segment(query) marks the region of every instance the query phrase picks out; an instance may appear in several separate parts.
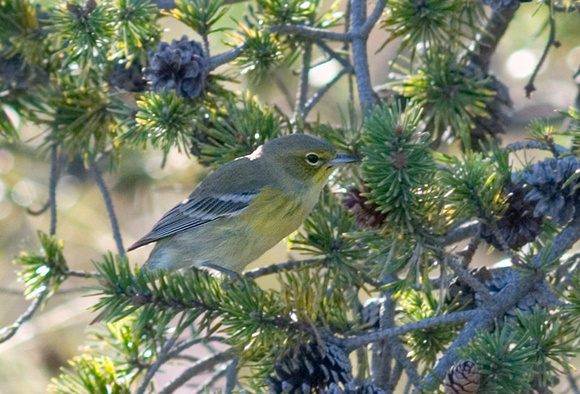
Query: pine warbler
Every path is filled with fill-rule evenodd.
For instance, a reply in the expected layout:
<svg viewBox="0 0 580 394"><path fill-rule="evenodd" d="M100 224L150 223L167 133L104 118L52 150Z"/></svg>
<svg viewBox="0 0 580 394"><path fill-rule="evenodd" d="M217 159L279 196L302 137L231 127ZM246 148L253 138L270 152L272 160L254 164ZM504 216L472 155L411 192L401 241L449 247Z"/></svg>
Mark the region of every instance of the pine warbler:
<svg viewBox="0 0 580 394"><path fill-rule="evenodd" d="M165 214L150 232L130 247L129 251L150 243L157 242L146 263L146 267L152 270L163 269L173 270L191 266L208 267L229 273L237 273L299 227L312 210L335 165L360 161L356 157L337 153L335 148L325 140L304 134L293 134L277 138L259 147L251 154L232 161L217 169L201 182L189 197Z"/></svg>

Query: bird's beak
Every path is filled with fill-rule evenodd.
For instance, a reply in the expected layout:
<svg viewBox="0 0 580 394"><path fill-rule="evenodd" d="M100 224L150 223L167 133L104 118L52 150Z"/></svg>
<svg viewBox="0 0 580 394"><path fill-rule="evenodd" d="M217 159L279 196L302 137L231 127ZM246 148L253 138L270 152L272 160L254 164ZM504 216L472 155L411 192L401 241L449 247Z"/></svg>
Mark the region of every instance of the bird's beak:
<svg viewBox="0 0 580 394"><path fill-rule="evenodd" d="M341 165L356 162L360 162L361 158L356 156L345 154L338 154L336 157L327 162L327 165L332 166L337 165Z"/></svg>

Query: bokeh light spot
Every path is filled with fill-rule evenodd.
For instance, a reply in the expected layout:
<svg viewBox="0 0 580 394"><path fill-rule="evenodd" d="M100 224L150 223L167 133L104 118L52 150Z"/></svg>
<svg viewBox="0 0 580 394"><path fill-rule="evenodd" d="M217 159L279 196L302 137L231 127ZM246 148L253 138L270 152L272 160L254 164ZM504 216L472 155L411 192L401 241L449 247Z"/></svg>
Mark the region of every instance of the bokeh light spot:
<svg viewBox="0 0 580 394"><path fill-rule="evenodd" d="M14 159L13 155L9 152L5 150L0 150L0 174L9 172L13 168L14 164Z"/></svg>
<svg viewBox="0 0 580 394"><path fill-rule="evenodd" d="M524 49L517 51L510 55L506 62L506 68L508 73L514 78L518 79L522 79L527 77L531 75L537 63L538 59L536 55L532 50L528 49Z"/></svg>
<svg viewBox="0 0 580 394"><path fill-rule="evenodd" d="M340 71L341 67L339 62L335 60L332 60L313 68L309 72L309 78L311 86L319 87L323 86L329 83L332 79L336 77Z"/></svg>
<svg viewBox="0 0 580 394"><path fill-rule="evenodd" d="M37 192L35 184L31 181L27 180L24 180L17 183L14 187L12 191L12 200L17 204L24 207L29 207L33 203L37 196Z"/></svg>
<svg viewBox="0 0 580 394"><path fill-rule="evenodd" d="M578 46L569 51L566 57L566 62L569 68L574 71L577 71L580 65L580 46Z"/></svg>

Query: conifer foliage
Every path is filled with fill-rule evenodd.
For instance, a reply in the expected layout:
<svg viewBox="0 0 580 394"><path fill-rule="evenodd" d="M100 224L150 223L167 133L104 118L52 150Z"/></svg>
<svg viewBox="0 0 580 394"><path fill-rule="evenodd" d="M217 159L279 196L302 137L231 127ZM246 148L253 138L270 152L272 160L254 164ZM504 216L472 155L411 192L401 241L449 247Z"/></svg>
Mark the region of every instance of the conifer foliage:
<svg viewBox="0 0 580 394"><path fill-rule="evenodd" d="M521 13L532 14L551 29L545 52L560 44L553 38L561 16L579 19L580 2L496 0L348 0L332 3L296 0L106 0L68 1L0 0L0 142L4 149L35 148L49 157L48 201L43 212L50 216L50 229L38 232L40 249L20 253L14 260L31 306L12 324L0 330L0 343L12 339L70 277L83 278L91 289L95 325L82 350L52 379L49 389L55 393L169 393L196 384L195 391L298 393L392 393L396 390L457 393L549 393L558 385L578 386L570 363L580 345L580 279L578 254L570 251L580 238L580 117L578 108L561 109L562 122L534 120L529 126L529 137L504 147L499 136L507 131L513 91L489 71L489 63L511 20ZM141 270L125 253L111 194L100 172L105 161L114 177L122 173L123 157L132 151L159 150L166 157L176 151L212 169L250 152L267 141L296 131L325 137L342 152L362 156L362 164L336 171L309 218L287 243L308 258L250 270L235 279L192 268L175 272ZM63 164L75 160L92 174L105 202L116 247L94 263L94 271L74 271L65 257L67 245L57 226L56 191ZM371 31L383 40L382 50L393 49L389 66L384 65L383 85L374 85L368 68L375 54L366 49ZM338 119L314 113L335 89L350 98ZM501 266L475 270L478 246L493 248L504 256ZM314 90L311 71L331 61L339 68L326 83ZM259 96L267 87L280 90L290 109L284 110ZM164 25L169 18L188 31L180 39L164 40ZM33 143L22 137L22 123L40 128ZM259 286L255 279L272 274L276 287ZM543 55L525 90L531 95ZM544 155L529 161L527 150L541 150ZM159 375L172 373L169 383L159 385ZM198 357L193 348L203 348L207 356Z"/></svg>

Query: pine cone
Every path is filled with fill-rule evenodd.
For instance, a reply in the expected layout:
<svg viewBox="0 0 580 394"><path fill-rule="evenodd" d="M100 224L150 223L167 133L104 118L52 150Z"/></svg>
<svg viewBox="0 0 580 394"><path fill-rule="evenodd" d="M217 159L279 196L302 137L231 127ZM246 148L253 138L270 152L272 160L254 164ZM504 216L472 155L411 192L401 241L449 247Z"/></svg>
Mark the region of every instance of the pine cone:
<svg viewBox="0 0 580 394"><path fill-rule="evenodd" d="M480 386L481 376L476 363L472 360L459 360L455 365L451 367L447 373L444 384L445 384L445 388L444 392L447 394L477 394Z"/></svg>
<svg viewBox="0 0 580 394"><path fill-rule="evenodd" d="M351 371L352 367L348 356L341 347L331 343L319 344L312 342L301 345L282 360L277 361L274 366L274 376L270 378L268 383L271 387L271 393L310 393L312 389L317 390L327 390L332 389L336 391L340 384L345 385L353 379Z"/></svg>
<svg viewBox="0 0 580 394"><path fill-rule="evenodd" d="M530 313L539 308L553 308L555 300L545 296L552 292L549 286L546 282L542 282L537 285L535 289L531 291L519 301L514 307L507 311L505 316L510 317L517 317L516 309L524 313ZM489 290L492 296L502 291L509 283L513 283L517 278L517 273L514 269L506 267L507 268L498 268L491 270L486 270L487 273L482 272L478 278ZM475 298L476 304L481 305L482 301L476 293Z"/></svg>
<svg viewBox="0 0 580 394"><path fill-rule="evenodd" d="M356 188L352 187L344 194L342 203L345 208L348 209L355 218L355 223L359 228L380 229L385 225L386 215L378 210L378 207L370 202L366 197L362 196L360 191Z"/></svg>
<svg viewBox="0 0 580 394"><path fill-rule="evenodd" d="M384 298L369 298L366 302L361 311L361 321L362 325L366 328L380 328L380 312L381 306L384 302Z"/></svg>
<svg viewBox="0 0 580 394"><path fill-rule="evenodd" d="M149 59L150 65L146 72L146 79L152 83L153 90L160 91L175 90L177 94L187 97L194 97L199 96L205 85L207 62L204 56L202 47L200 43L193 41L189 41L185 35L179 41L173 40L171 44L160 42L157 52L153 51L149 52Z"/></svg>
<svg viewBox="0 0 580 394"><path fill-rule="evenodd" d="M580 162L576 156L568 156L561 159L549 158L535 164L521 174L522 181L529 185L531 189L525 197L525 201L535 203L533 214L536 217L546 216L551 217L552 224L562 226L572 219L576 212L576 207L580 202L580 193L576 193L576 189L578 184L578 180L572 180L564 189L563 186L576 171L580 169Z"/></svg>
<svg viewBox="0 0 580 394"><path fill-rule="evenodd" d="M110 85L128 92L142 92L146 90L147 86L147 82L143 76L142 68L133 62L128 68L125 63L118 63L111 74L109 80Z"/></svg>
<svg viewBox="0 0 580 394"><path fill-rule="evenodd" d="M516 250L528 243L534 241L537 236L542 232L542 217L536 217L533 215L535 204L526 201L524 189L521 184L510 182L506 188L508 195L508 207L504 215L496 223L499 232L510 248ZM501 245L494 235L490 227L482 224L480 235L483 239L496 248L501 250Z"/></svg>
<svg viewBox="0 0 580 394"><path fill-rule="evenodd" d="M48 85L48 75L45 71L38 67L29 65L20 58L16 56L8 58L0 57L0 88L9 92L21 91L37 85ZM3 92L4 96L7 92Z"/></svg>
<svg viewBox="0 0 580 394"><path fill-rule="evenodd" d="M520 3L523 2L529 2L532 0L480 0L483 2L487 4L491 5L492 9L496 10L504 8L516 9L519 8Z"/></svg>
<svg viewBox="0 0 580 394"><path fill-rule="evenodd" d="M471 148L477 151L481 150L482 146L485 146L489 140L493 140L500 141L499 134L505 134L506 130L506 125L509 121L512 115L513 103L509 94L509 88L494 76L488 75L482 77L490 78L491 82L488 88L496 92L493 100L486 105L486 110L489 116L487 117L476 117L474 121L475 126L471 131ZM475 63L470 66L475 67Z"/></svg>

